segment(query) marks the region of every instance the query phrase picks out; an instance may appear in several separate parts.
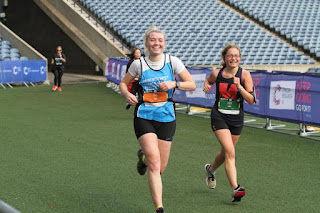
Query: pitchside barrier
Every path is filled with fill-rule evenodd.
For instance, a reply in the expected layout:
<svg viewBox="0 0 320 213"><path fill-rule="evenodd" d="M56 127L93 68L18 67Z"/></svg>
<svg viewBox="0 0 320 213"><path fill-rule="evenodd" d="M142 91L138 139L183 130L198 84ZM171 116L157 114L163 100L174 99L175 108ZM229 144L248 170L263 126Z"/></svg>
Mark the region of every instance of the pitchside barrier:
<svg viewBox="0 0 320 213"><path fill-rule="evenodd" d="M4 86L6 85L10 87L12 86L9 84L16 83L22 83L28 86L28 83L34 86L33 83L43 82L46 81L47 77L47 67L46 60L17 60L15 61L0 61L0 84L3 88L7 88Z"/></svg>
<svg viewBox="0 0 320 213"><path fill-rule="evenodd" d="M320 106L320 75L309 73L285 72L276 71L270 72L262 70L252 70L251 72L256 94L256 104L250 105L245 102L244 107L245 112L258 117L267 118L264 127L270 130L285 127L282 125L271 125L271 119L285 121L300 124L299 132L301 136L315 135L318 131L310 132L306 132L306 125L320 126L320 114L317 106ZM207 94L202 91L204 81L211 71L209 68L199 68L187 67L193 78L197 86L196 91L186 91L176 90L173 99L178 103L183 103L187 105L186 109L189 110L191 105L205 108L211 108L215 100L215 85ZM110 58L105 68L106 78L112 83L111 87L118 91L117 86L125 74L128 60L121 58Z"/></svg>
<svg viewBox="0 0 320 213"><path fill-rule="evenodd" d="M21 213L21 212L17 210L8 204L1 200L0 201L0 213Z"/></svg>

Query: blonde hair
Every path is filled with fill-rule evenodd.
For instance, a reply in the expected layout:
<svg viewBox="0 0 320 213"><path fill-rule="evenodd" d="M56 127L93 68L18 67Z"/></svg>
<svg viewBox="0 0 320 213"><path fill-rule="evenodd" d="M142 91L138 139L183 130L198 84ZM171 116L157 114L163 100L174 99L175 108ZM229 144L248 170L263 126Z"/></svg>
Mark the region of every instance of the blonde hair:
<svg viewBox="0 0 320 213"><path fill-rule="evenodd" d="M224 48L221 53L222 58L224 58L226 55L229 49L234 48L235 48L239 51L240 57L241 55L241 51L239 46L238 46L234 43L228 43ZM223 67L227 66L226 65L224 61L224 59L220 65Z"/></svg>
<svg viewBox="0 0 320 213"><path fill-rule="evenodd" d="M166 36L164 31L160 30L157 26L151 25L153 26L150 26L148 30L145 32L143 40L145 51L143 52L148 53L148 50L146 46L146 42L147 42L150 35L150 34L154 32L163 34L164 38L164 40L166 40Z"/></svg>

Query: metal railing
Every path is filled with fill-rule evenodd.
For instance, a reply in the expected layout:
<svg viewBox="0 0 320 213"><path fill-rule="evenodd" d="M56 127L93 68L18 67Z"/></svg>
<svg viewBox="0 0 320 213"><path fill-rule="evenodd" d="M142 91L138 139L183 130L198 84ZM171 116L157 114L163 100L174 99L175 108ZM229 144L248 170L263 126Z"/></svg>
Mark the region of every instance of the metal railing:
<svg viewBox="0 0 320 213"><path fill-rule="evenodd" d="M0 213L21 213L21 212L17 210L8 204L1 200L0 201Z"/></svg>

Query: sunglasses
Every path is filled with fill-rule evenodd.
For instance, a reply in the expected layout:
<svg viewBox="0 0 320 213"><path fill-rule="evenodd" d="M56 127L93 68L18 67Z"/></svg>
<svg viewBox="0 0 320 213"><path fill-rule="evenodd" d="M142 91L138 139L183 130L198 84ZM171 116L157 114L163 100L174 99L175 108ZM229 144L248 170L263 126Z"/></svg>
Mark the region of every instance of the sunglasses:
<svg viewBox="0 0 320 213"><path fill-rule="evenodd" d="M63 51L58 49L57 49L57 51Z"/></svg>

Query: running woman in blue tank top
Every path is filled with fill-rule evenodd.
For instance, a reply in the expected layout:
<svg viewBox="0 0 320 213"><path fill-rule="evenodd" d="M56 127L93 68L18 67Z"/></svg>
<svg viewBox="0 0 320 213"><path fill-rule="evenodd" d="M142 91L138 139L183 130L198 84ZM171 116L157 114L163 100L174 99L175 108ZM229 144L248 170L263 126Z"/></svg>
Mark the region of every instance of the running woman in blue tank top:
<svg viewBox="0 0 320 213"><path fill-rule="evenodd" d="M232 43L226 46L222 52L223 68L214 70L210 74L210 75L205 81L203 91L207 93L215 82L216 86L216 100L211 112L211 127L215 134L221 145L221 151L217 154L213 163L205 165L206 183L209 188L216 188L216 182L215 171L225 162L225 168L232 190L232 202L239 202L245 194L245 189L238 184L237 179L237 173L235 163L235 147L240 136L244 121L243 100L251 104L255 102L252 78L250 72L239 67L241 56L240 48Z"/></svg>
<svg viewBox="0 0 320 213"><path fill-rule="evenodd" d="M156 212L164 212L162 200L162 184L161 175L164 171L167 165L170 153L171 146L176 127L174 104L172 98L175 89L194 91L196 86L190 74L181 61L176 57L163 54L165 46L165 33L153 25L146 32L144 38L145 49L150 53L146 56L134 61L131 65L128 72L120 83L120 89L129 104L136 105L134 120L134 127L136 136L140 144L141 149L138 150L138 160L137 169L140 175L144 175L148 167L149 187L154 204L156 208ZM143 96L140 101L132 94L128 91L127 86L136 75L140 76L139 82L143 89ZM181 80L181 82L174 81L177 74Z"/></svg>

